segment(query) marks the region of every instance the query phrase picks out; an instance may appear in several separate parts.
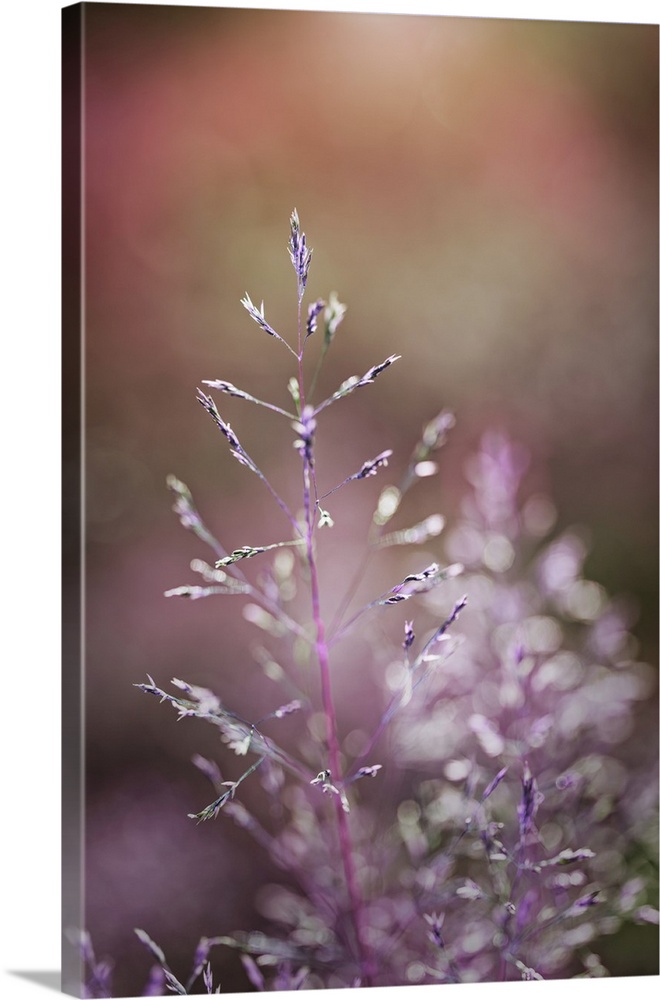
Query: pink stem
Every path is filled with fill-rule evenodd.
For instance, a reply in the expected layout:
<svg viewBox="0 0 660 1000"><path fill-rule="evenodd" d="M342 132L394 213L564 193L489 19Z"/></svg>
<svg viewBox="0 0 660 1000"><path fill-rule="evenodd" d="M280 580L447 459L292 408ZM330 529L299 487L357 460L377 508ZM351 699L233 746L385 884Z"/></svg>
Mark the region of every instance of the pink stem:
<svg viewBox="0 0 660 1000"><path fill-rule="evenodd" d="M315 473L311 464L305 456L303 470L304 501L306 524L306 543L311 586L313 618L316 630L315 648L319 664L323 707L326 725L326 737L328 749L328 762L332 782L340 788L342 779L336 715L332 693L328 647L325 636L325 627L320 608L318 576L313 544L314 512L311 502L311 483ZM333 796L336 810L340 850L356 938L357 954L362 976L362 985L372 986L373 967L364 935L363 903L355 869L351 836L346 813L339 796ZM301 301L299 297L298 308L298 374L301 414L305 408L305 401L302 358L303 352L301 313Z"/></svg>
<svg viewBox="0 0 660 1000"><path fill-rule="evenodd" d="M328 650L325 638L323 621L320 614L317 576L315 564L310 545L308 549L312 586L313 613L317 632L315 645L320 668L323 706L326 722L326 735L328 747L328 761L333 783L341 784L340 754L335 711L331 688ZM364 938L363 913L362 901L356 875L351 838L347 816L339 796L333 796L336 809L340 849L356 935L358 953L363 979L363 985L371 985L372 968Z"/></svg>

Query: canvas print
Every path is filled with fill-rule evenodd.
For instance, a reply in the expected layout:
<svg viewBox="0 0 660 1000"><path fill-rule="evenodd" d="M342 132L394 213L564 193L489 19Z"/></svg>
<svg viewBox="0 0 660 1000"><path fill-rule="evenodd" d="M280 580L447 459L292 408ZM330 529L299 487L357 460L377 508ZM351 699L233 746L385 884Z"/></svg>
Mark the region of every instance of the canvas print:
<svg viewBox="0 0 660 1000"><path fill-rule="evenodd" d="M64 822L63 989L84 997L156 996L658 975L657 714L658 26L326 12L84 3L63 10L64 122Z"/></svg>

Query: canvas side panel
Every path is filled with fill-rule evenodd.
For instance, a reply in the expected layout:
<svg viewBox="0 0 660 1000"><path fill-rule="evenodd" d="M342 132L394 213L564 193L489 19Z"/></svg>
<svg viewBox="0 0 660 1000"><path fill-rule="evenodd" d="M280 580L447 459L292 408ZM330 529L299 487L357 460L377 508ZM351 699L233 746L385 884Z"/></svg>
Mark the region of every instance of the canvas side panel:
<svg viewBox="0 0 660 1000"><path fill-rule="evenodd" d="M82 392L82 301L83 283L82 254L82 166L83 34L84 4L76 4L62 10L62 644L62 790L62 991L77 996L82 994L83 972L79 949L72 944L70 935L84 930L83 893L84 828L83 733L83 612L84 590L82 533L82 451L83 417Z"/></svg>

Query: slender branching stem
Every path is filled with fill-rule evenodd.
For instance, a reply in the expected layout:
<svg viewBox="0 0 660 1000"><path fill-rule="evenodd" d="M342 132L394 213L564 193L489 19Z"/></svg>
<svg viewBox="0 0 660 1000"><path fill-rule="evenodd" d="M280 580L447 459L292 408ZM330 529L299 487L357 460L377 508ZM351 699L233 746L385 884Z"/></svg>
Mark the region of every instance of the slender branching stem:
<svg viewBox="0 0 660 1000"><path fill-rule="evenodd" d="M264 484L277 504L289 521L294 531L301 531L295 518L282 498L278 494L264 474L260 470L256 469L257 474Z"/></svg>
<svg viewBox="0 0 660 1000"><path fill-rule="evenodd" d="M338 635L345 615L356 594L358 589L366 574L368 566L373 554L373 549L369 548L357 567L331 622L330 628L331 634Z"/></svg>
<svg viewBox="0 0 660 1000"><path fill-rule="evenodd" d="M314 530L316 503L312 501L312 487L316 491L313 456L304 451L303 456L303 483L307 554L310 577L313 619L316 633L315 648L320 674L323 711L325 719L329 769L334 782L341 783L341 761L336 714L332 692L328 646L325 635L325 625L321 612L318 573L314 547ZM352 841L346 813L340 796L333 796L336 810L339 844L356 939L357 955L364 985L372 985L373 971L365 940L363 905L355 867ZM305 394L303 364L303 349L301 311L301 300L299 296L298 307L298 374L301 414L305 413Z"/></svg>

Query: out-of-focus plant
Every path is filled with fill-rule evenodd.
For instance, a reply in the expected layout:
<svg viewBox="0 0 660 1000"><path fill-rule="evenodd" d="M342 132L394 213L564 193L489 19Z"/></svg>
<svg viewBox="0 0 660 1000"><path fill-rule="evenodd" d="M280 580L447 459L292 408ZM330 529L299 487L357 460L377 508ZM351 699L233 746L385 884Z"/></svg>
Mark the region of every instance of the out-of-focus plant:
<svg viewBox="0 0 660 1000"><path fill-rule="evenodd" d="M159 946L142 930L136 932L155 961L146 995L164 987L183 996L194 988L215 989L208 953L215 945L238 949L250 985L258 990L605 975L596 943L628 921L657 922L652 885L656 780L631 757L616 754L633 729L635 704L650 696L654 672L637 661L625 609L581 573L587 548L576 532L552 537L555 510L547 496L519 497L528 456L499 433L487 434L467 470L472 489L447 539L445 561L432 550L446 523L437 512L414 526L392 530L391 523L413 484L437 471L436 457L455 421L447 410L428 423L397 483L384 486L377 500L367 545L368 561L392 546L417 546L420 566L357 610L351 610L364 567L350 581L332 621L328 620L319 582L318 532L335 532L330 496L354 482L384 475L393 453L387 448L336 485L327 485L315 456L326 409L370 385L400 359L394 353L360 376L352 376L320 404L312 402L320 368L346 310L335 294L302 308L312 255L295 210L290 221L289 250L297 285L297 337L292 347L247 295L241 302L257 325L292 354L291 411L264 401L224 380L207 380L197 398L228 444L231 455L271 493L286 533L280 542L225 549L204 522L186 485L173 476L168 481L181 523L210 548L214 558L190 563L202 582L166 591L168 597L238 596L246 618L278 641L277 653L259 647L264 674L284 694L263 717L248 720L230 709L215 692L175 678L173 693L150 679L137 687L172 705L179 716L205 719L244 765L232 780L225 780L216 763L198 756L194 762L214 787L216 798L191 817L200 822L221 816L246 832L284 873L283 884L265 886L257 899L268 930L237 931L201 940L188 977L177 979ZM274 487L219 410L212 391L265 408L292 431L301 466L300 513ZM342 740L332 676L332 650L357 632L367 643L383 681L364 668L364 698L381 705L380 720L361 742ZM258 781L277 809L271 829L240 800L243 782ZM109 995L109 970L98 966L85 937L89 996ZM380 615L401 615L401 602L416 613L402 620L396 645L374 627ZM287 718L294 713L308 716L306 734L292 750L286 737ZM309 592L309 615L301 621L292 609L292 598L301 585ZM399 778L405 770L418 776L401 797ZM320 705L312 694L311 675L317 675ZM361 794L366 779L379 796Z"/></svg>
<svg viewBox="0 0 660 1000"><path fill-rule="evenodd" d="M635 706L654 693L657 672L636 659L637 643L628 630L633 616L627 603L610 599L601 585L584 578L585 543L577 530L553 534L555 510L549 497L535 494L521 502L520 487L530 457L500 433L489 432L466 470L473 489L463 502L460 520L447 537L446 551L465 566L460 584L471 600L462 643L450 661L432 675L423 704L416 699L396 722L396 758L434 772L398 815L402 837L415 864L416 907L424 909L437 952L433 970L427 960L413 967L421 981L431 974L444 981L608 975L606 964L594 950L627 922L657 924L657 761L654 747L629 741L636 724ZM442 611L439 593L423 597L430 611ZM452 583L442 600L452 600ZM419 962L411 950L409 963Z"/></svg>

